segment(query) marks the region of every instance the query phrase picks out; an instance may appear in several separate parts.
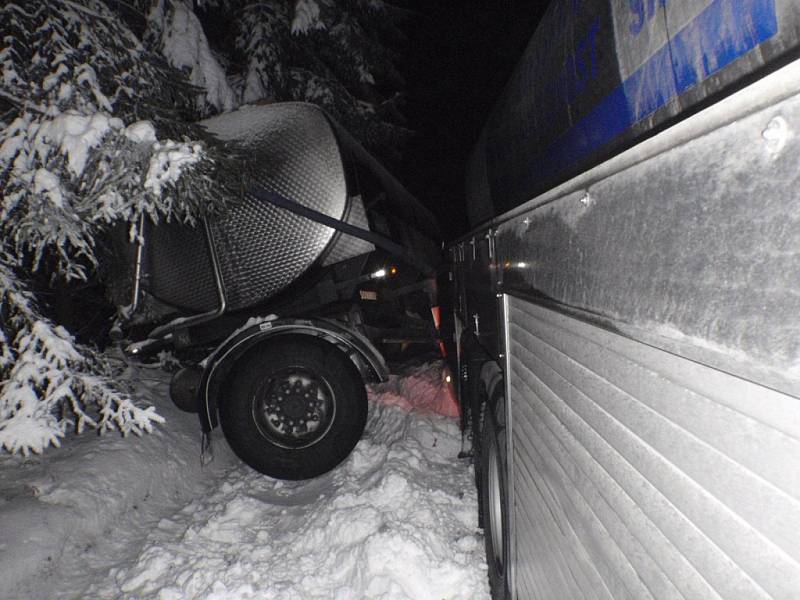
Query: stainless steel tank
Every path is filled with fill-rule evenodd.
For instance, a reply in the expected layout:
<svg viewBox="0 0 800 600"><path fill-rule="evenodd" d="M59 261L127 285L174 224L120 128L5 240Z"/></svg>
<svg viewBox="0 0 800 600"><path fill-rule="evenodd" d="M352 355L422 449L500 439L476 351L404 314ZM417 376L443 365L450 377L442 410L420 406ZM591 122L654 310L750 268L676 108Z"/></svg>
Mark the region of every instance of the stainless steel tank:
<svg viewBox="0 0 800 600"><path fill-rule="evenodd" d="M246 192L242 202L236 203L220 217L209 220L207 228L172 224L161 224L148 229L144 248L142 289L162 302L188 312L196 313L216 310L221 302L212 259L215 253L228 310L243 309L263 302L287 287L315 265L326 265L371 251L374 247L369 242L341 234L334 229L277 207ZM215 137L245 149L255 167L255 183L292 201L335 219L368 229L366 213L360 197L349 195L342 155L333 126L322 110L312 105L300 103L280 103L249 106L201 122Z"/></svg>

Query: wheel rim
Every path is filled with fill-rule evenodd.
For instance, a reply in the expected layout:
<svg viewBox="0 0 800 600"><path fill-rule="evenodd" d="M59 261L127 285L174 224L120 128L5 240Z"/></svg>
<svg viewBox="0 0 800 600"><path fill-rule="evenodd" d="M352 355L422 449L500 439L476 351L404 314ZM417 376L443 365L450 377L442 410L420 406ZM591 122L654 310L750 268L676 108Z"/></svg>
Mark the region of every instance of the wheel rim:
<svg viewBox="0 0 800 600"><path fill-rule="evenodd" d="M488 491L488 513L491 536L492 555L491 559L497 572L502 574L504 565L503 514L500 472L500 457L498 452L497 439L488 448L489 455L487 479Z"/></svg>
<svg viewBox="0 0 800 600"><path fill-rule="evenodd" d="M252 410L254 421L261 435L277 446L289 449L298 449L310 447L319 442L328 432L333 424L336 412L335 395L327 380L314 371L298 366L282 368L261 384L252 398Z"/></svg>

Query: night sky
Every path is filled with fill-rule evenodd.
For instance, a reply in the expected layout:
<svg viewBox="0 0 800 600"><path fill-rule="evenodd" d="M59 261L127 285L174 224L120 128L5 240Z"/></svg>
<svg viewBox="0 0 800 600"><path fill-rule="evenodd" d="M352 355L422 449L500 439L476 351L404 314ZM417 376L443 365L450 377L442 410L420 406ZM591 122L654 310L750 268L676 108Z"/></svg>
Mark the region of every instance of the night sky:
<svg viewBox="0 0 800 600"><path fill-rule="evenodd" d="M407 102L404 112L408 119L408 126L416 132L407 149L405 161L398 175L407 187L437 215L447 240L466 232L469 228L463 203L465 162L483 124L541 17L548 1L487 0L483 2L471 0L453 1L411 0L413 14L407 24L408 50L403 68L407 83Z"/></svg>

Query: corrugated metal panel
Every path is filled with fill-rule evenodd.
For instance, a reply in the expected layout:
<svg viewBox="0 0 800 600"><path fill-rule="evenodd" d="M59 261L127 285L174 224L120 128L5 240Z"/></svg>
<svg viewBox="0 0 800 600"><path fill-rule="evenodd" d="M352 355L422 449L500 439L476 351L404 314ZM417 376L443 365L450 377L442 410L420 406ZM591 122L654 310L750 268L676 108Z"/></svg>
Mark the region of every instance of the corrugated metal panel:
<svg viewBox="0 0 800 600"><path fill-rule="evenodd" d="M582 598L800 599L800 400L517 298L508 298L508 332L514 537L517 598L553 599Z"/></svg>

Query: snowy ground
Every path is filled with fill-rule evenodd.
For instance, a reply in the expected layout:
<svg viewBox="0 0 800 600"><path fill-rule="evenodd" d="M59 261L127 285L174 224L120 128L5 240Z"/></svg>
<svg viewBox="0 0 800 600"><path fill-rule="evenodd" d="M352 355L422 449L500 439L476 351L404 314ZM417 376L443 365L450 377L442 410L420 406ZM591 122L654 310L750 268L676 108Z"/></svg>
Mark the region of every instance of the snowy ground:
<svg viewBox="0 0 800 600"><path fill-rule="evenodd" d="M200 467L197 417L174 410L166 398L166 377L156 370L141 373L142 388L169 421L156 434L126 441L112 435L78 437L39 458L0 458L0 598L10 598L289 599L488 599L482 537L477 527L477 502L469 466L457 458L461 439L455 419L430 412L450 413L439 364L410 368L384 385L370 389L371 408L366 433L348 460L332 473L308 482L282 482L259 475L237 462L221 439L216 440L214 462Z"/></svg>

